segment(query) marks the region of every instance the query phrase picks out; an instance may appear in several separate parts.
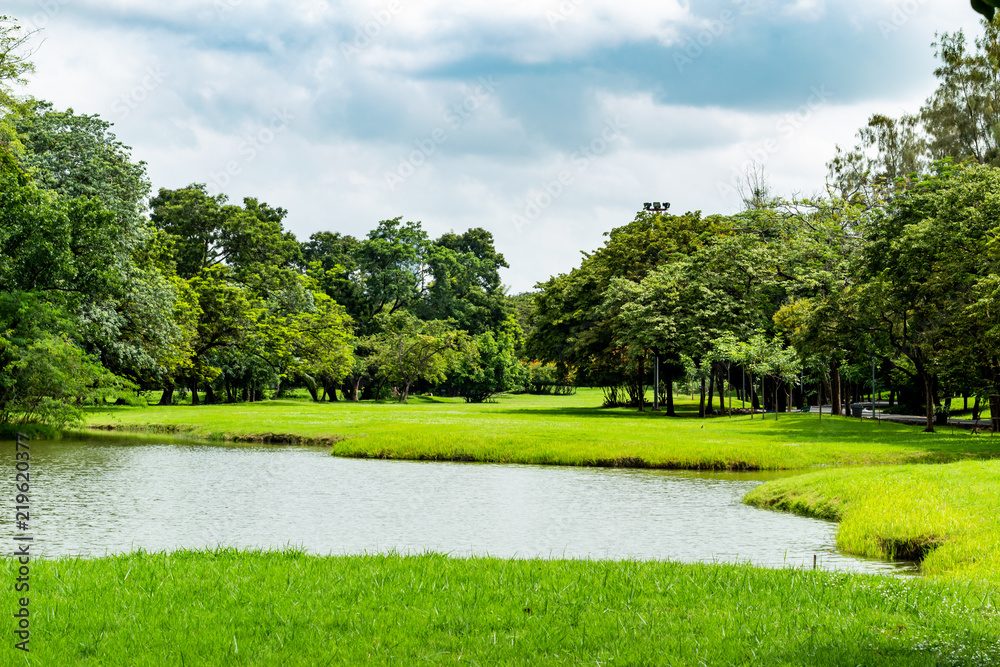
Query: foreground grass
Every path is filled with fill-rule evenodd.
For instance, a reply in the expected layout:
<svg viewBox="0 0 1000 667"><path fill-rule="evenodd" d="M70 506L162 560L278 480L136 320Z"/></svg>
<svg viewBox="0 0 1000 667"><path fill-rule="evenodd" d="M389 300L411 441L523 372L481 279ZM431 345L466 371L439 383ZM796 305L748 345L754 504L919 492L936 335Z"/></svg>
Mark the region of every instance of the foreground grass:
<svg viewBox="0 0 1000 667"><path fill-rule="evenodd" d="M851 465L954 461L969 457L986 458L1000 457L1000 438L973 436L964 431L923 434L917 427L842 418L803 414L782 414L777 421L760 417L670 418L658 413L599 408L602 394L595 390L581 390L577 395L560 397L506 396L495 403L474 405L451 399L414 399L410 404L382 403L315 403L299 400L279 400L251 404L97 409L88 414L87 425L94 427L175 432L205 438L279 441L310 440L331 445L334 455L350 457L475 461L510 463L703 469L798 469L821 465Z"/></svg>
<svg viewBox="0 0 1000 667"><path fill-rule="evenodd" d="M36 562L32 570L32 639L29 657L12 648L12 640L0 650L7 664L58 665L191 665L458 664L829 665L992 665L1000 662L1000 622L993 593L973 585L725 565L619 562L452 559L436 555L319 557L293 552L218 551L113 556L94 560L68 559ZM0 561L5 581L14 580L14 564Z"/></svg>
<svg viewBox="0 0 1000 667"><path fill-rule="evenodd" d="M840 521L837 542L841 549L855 554L878 557L924 558L921 569L927 574L943 574L1000 583L1000 462L968 461L945 465L921 465L825 470L770 482L753 490L744 500L754 505Z"/></svg>

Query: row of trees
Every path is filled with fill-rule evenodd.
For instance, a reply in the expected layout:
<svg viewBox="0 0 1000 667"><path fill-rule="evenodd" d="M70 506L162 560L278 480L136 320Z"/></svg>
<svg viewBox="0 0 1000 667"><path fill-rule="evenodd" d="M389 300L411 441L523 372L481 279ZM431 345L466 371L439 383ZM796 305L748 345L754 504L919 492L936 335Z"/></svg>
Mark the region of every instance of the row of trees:
<svg viewBox="0 0 1000 667"><path fill-rule="evenodd" d="M315 400L398 395L403 402L416 386L479 401L511 388L541 386L550 370L519 361L523 333L498 272L507 265L488 232L478 228L430 239L419 223L385 219L363 238L322 231L301 243L283 226L288 211L249 197L237 205L197 184L152 194L144 163L135 161L101 118L57 110L47 103L15 96L11 87L32 70L24 52L27 36L12 18L3 17L0 28L0 422L41 420L61 424L76 417L80 403L147 389L162 389L161 403L170 404L178 391L190 393L193 402L252 401L294 385L306 387Z"/></svg>
<svg viewBox="0 0 1000 667"><path fill-rule="evenodd" d="M988 396L994 418L1000 417L1000 310L1000 216L999 123L994 116L1000 106L1000 43L997 25L984 22L985 34L971 53L961 32L939 38L939 88L918 115L895 120L876 114L859 133L860 145L833 157L826 196L789 202L772 196L758 171L747 179L744 211L734 216L668 215L641 211L632 223L609 232L605 246L585 258L579 268L543 283L535 301L535 329L527 341L528 352L536 358L576 368L587 383L605 386L609 403L643 404L653 362L658 359L665 376L663 401L672 413L671 380L683 376L701 378L701 415L712 410L713 392L739 371L738 390L757 406L778 410L805 399L804 386L831 402L836 415L844 398L858 399L871 378L895 400L925 411L928 431L933 429L936 408L954 396L975 397L976 412ZM748 389L763 383L762 396Z"/></svg>
<svg viewBox="0 0 1000 667"><path fill-rule="evenodd" d="M940 86L918 115L894 119L876 114L859 133L859 145L833 157L826 196L790 201L774 198L761 177L748 180L744 212L730 216L641 212L571 272L545 281L534 294L507 297L498 273L507 264L483 228L429 238L420 223L385 219L363 238L322 231L301 242L283 227L287 212L250 197L237 205L197 184L152 195L145 169L113 135L109 122L13 96L11 85L31 71L17 24L5 18L0 29L0 421L38 419L64 423L81 401L137 389L160 389L165 404L179 391L190 392L193 402L251 401L294 385L306 387L315 400L353 400L430 390L478 401L517 387L546 393L573 384L605 387L607 403L643 406L654 366L662 370L662 401L672 414L674 380L693 379L701 385L701 414L708 414L728 383L757 408L780 409L812 399L831 402L836 414L845 400L857 400L871 375L892 400L925 410L931 429L936 407L956 396L973 397L977 411L988 396L996 419L1000 360L997 181L1000 39L993 23L971 51L961 33L939 38Z"/></svg>

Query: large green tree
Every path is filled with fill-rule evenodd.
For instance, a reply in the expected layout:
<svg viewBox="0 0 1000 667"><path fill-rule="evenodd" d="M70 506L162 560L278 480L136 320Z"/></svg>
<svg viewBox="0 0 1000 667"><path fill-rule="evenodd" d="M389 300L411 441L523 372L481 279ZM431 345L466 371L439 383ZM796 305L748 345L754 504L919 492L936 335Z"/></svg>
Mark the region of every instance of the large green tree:
<svg viewBox="0 0 1000 667"><path fill-rule="evenodd" d="M407 311L402 310L394 313L384 313L377 316L380 333L373 335L369 342L378 371L395 384L399 394L399 402L407 402L411 386L419 380L435 383L446 381L449 371L458 359L459 353L468 346L468 334L454 328L453 323L441 320L423 321Z"/></svg>
<svg viewBox="0 0 1000 667"><path fill-rule="evenodd" d="M704 218L699 211L678 216L642 211L630 224L611 230L604 246L593 253L586 254L580 266L568 273L553 277L537 286L541 290L534 295L534 330L526 340L526 354L533 359L577 368L579 383L609 387L629 384L632 388L631 402L641 402L641 360L635 358L616 336L614 312L605 306L605 292L615 277L637 283L658 266L680 260L701 246L720 229L721 217Z"/></svg>
<svg viewBox="0 0 1000 667"><path fill-rule="evenodd" d="M1000 223L1000 170L984 165L966 164L957 166L944 163L937 166L935 172L910 184L883 213L871 217L864 226L865 243L856 262L856 306L876 334L884 337L902 355L909 359L923 384L928 432L933 430L939 377L956 364L971 368L979 365L981 360L995 358L996 350L982 348L994 323L983 317L968 317L975 307L976 299L999 271L991 252Z"/></svg>

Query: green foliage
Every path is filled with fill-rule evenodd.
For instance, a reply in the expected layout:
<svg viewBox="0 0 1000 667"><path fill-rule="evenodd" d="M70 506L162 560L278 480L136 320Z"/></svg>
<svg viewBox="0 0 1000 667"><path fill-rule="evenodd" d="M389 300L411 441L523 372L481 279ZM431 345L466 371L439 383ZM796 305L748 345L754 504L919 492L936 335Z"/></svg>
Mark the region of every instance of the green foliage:
<svg viewBox="0 0 1000 667"><path fill-rule="evenodd" d="M132 162L129 148L118 141L111 131L112 124L94 115L76 115L71 108L64 112L56 111L50 102L33 101L13 120L25 149L21 162L41 188L72 198L95 198L101 201L104 207L115 214L114 228L125 243L137 244L141 239L140 231L147 223L142 217L150 187L143 162Z"/></svg>
<svg viewBox="0 0 1000 667"><path fill-rule="evenodd" d="M997 0L971 0L971 4L974 10L984 16L986 20L992 22L996 8L1000 5L996 4Z"/></svg>
<svg viewBox="0 0 1000 667"><path fill-rule="evenodd" d="M528 362L522 361L519 374L521 378L524 389L527 393L538 395L561 394L569 394L574 391L575 369L564 365L534 361Z"/></svg>
<svg viewBox="0 0 1000 667"><path fill-rule="evenodd" d="M468 402L480 403L498 394L510 391L520 386L520 363L516 353L522 333L514 316L510 315L495 337L492 332L487 331L472 338L464 351L451 375L449 385Z"/></svg>
<svg viewBox="0 0 1000 667"><path fill-rule="evenodd" d="M448 373L458 360L461 352L469 346L468 336L465 332L454 329L451 322L438 320L426 321L420 320L406 310L393 313L387 312L376 317L376 322L381 332L371 337L367 345L373 350L373 358L379 373L391 381L398 384L399 401L406 403L412 383L419 380L435 383L446 381Z"/></svg>
<svg viewBox="0 0 1000 667"><path fill-rule="evenodd" d="M29 61L30 54L27 50L28 41L34 32L26 32L12 16L0 15L0 114L20 108L20 103L14 94L13 86L26 83L25 75L34 72L34 65Z"/></svg>
<svg viewBox="0 0 1000 667"><path fill-rule="evenodd" d="M846 199L862 198L874 206L880 197L891 196L895 179L915 173L924 173L933 161L951 158L957 163L969 158L981 163L1000 167L1000 25L992 21L994 0L973 0L973 6L989 18L982 23L984 35L976 39L971 50L962 31L940 34L933 45L940 63L934 72L939 82L938 87L916 114L904 114L899 120L880 114L873 114L865 127L858 131L860 143L848 152L837 146L837 154L828 164L831 185Z"/></svg>
<svg viewBox="0 0 1000 667"><path fill-rule="evenodd" d="M423 319L452 319L458 328L476 335L503 327L507 309L498 270L508 266L503 256L494 250L492 233L476 227L460 235L452 232L444 235L427 247L426 261L430 282L417 310Z"/></svg>
<svg viewBox="0 0 1000 667"><path fill-rule="evenodd" d="M1000 222L1000 169L972 164L955 166L940 164L936 173L917 179L893 200L892 207L871 217L864 227L866 242L856 262L855 306L870 328L911 361L924 386L928 430L933 428L933 408L938 388L936 379L958 368L979 369L981 382L997 388L1000 377L993 375L998 351L980 345L995 324L978 312L976 294L990 291L988 286L1000 268L989 251Z"/></svg>
<svg viewBox="0 0 1000 667"><path fill-rule="evenodd" d="M702 218L700 211L679 216L640 212L630 224L611 231L604 246L596 252L586 256L579 268L539 284L540 291L534 297L535 329L526 342L526 353L531 358L548 362L569 364L577 369L581 383L605 386L624 384L629 378L630 355L622 351L621 337L616 337L615 312L606 305L606 292L614 280L638 283L654 270L668 271L671 263L682 260L724 229L718 217Z"/></svg>
<svg viewBox="0 0 1000 667"><path fill-rule="evenodd" d="M82 412L70 402L79 404L108 390L119 390L125 388L126 384L88 356L67 338L44 335L25 346L14 350L3 350L8 345L0 338L0 355L12 358L0 370L4 377L0 390L0 423L28 423L37 422L61 428L82 421Z"/></svg>
<svg viewBox="0 0 1000 667"><path fill-rule="evenodd" d="M178 190L161 189L150 203L152 210L150 218L155 226L169 235L174 245L173 253L177 274L186 279L193 278L205 269L220 265L231 267L239 281L250 282L266 267L288 268L299 261L300 249L292 234L283 230L282 221L287 213L284 209L271 207L253 198L245 198L243 207L227 204L226 195L209 196L205 184L193 184Z"/></svg>

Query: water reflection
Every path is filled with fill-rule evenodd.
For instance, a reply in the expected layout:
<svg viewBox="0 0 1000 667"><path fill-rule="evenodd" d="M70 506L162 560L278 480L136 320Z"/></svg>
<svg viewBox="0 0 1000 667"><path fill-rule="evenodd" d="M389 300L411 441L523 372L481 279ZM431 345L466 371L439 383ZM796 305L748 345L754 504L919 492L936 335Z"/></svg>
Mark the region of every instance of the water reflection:
<svg viewBox="0 0 1000 667"><path fill-rule="evenodd" d="M823 569L886 573L913 571L912 565L851 558L835 551L833 523L755 509L741 504L742 495L774 474L734 474L334 459L323 449L207 445L97 439L88 441L32 442L32 528L43 555L98 555L135 549L162 550L222 545L271 548L294 545L316 554L430 550L458 555L483 554L505 557L629 558L692 561L747 561L766 566L812 567L814 554ZM5 512L4 532L12 535L11 512Z"/></svg>

